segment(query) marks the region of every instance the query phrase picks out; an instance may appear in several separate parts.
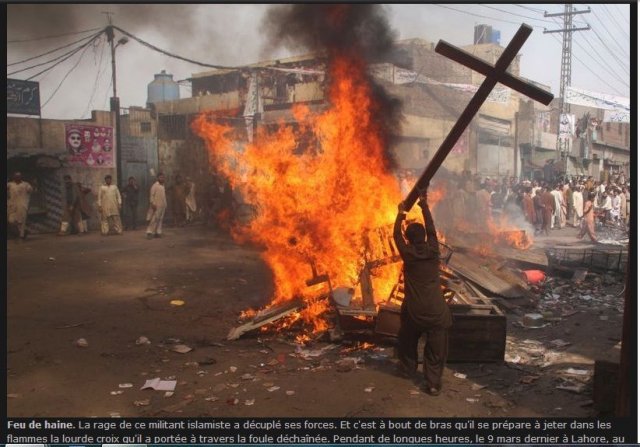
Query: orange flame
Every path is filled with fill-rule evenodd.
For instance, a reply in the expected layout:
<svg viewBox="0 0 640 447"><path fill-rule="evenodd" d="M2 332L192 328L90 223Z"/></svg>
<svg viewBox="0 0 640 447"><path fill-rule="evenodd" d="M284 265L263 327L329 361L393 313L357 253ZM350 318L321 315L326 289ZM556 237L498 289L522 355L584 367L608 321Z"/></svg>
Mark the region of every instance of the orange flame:
<svg viewBox="0 0 640 447"><path fill-rule="evenodd" d="M275 131L259 129L253 142L240 147L233 128L220 124L203 114L194 121L193 129L205 140L216 168L229 178L233 187L242 189L246 199L258 207L257 217L246 226L235 226L231 231L237 241L250 241L264 247L263 258L273 272L275 289L272 304L303 296L309 305L301 312L303 320L314 325L314 331L326 330L326 323L321 323L318 317L327 309L327 300L312 301L317 294L311 293L304 282L312 277L312 263L318 274L328 274L333 285L355 285L358 279L358 265L363 256L362 238L366 230L393 224L400 198L399 184L385 163L383 136L371 113L378 105L373 102L371 91L365 76L365 63L338 57L332 62L329 93L331 108L314 116L306 106L298 105L293 108L298 128L281 123ZM315 135L318 147L299 148L304 134L311 132Z"/></svg>
<svg viewBox="0 0 640 447"><path fill-rule="evenodd" d="M508 221L508 220L505 216L501 216L496 220L495 218L487 220L487 225L491 234L492 234L496 243L506 243L511 246L518 249L525 250L529 248L533 245L533 240L529 234Z"/></svg>

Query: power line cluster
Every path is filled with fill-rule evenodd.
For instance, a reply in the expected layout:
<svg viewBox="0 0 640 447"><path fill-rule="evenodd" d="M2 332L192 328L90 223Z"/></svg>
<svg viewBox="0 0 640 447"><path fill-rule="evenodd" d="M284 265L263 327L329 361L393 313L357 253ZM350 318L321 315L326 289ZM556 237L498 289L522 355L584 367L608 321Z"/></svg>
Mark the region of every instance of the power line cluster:
<svg viewBox="0 0 640 447"><path fill-rule="evenodd" d="M80 31L61 34L57 35L45 36L33 38L26 39L10 40L7 41L7 44L24 43L37 41L42 40L52 39L69 36L74 35L84 34L100 30L102 28L94 28L91 29Z"/></svg>
<svg viewBox="0 0 640 447"><path fill-rule="evenodd" d="M591 28L593 35L589 32L578 33L578 39L574 40L578 47L582 50L581 55L584 60L578 57L574 52L573 57L590 73L619 95L626 96L621 90L610 85L612 80L629 90L630 86L630 59L628 51L620 45L620 41L629 41L629 34L622 26L614 27L622 33L617 38L600 16L600 8L596 11L594 5L586 4L584 6L594 7L590 9L599 26L594 26L583 18L585 24ZM553 17L547 19L535 17L536 14L545 14L545 10L527 5L518 4L494 6L486 5L466 5L481 7L499 12L503 17L490 16L474 12L468 8L463 10L447 5L435 4L437 6L468 15L504 23L520 25L522 23L505 19L504 15L531 20L553 26L562 26L562 22ZM623 22L628 26L630 22L620 10L613 5L601 4L602 11L612 23L619 24ZM504 9L508 6L513 6L530 12L530 14L522 14ZM608 81L602 78L596 71L604 72L612 78ZM562 46L561 40L556 35L551 36ZM532 28L545 29L542 25L534 24ZM603 36L602 29L604 29L608 37ZM605 56L612 59L607 62ZM588 44L589 50L584 46ZM614 17L614 11L618 18Z"/></svg>
<svg viewBox="0 0 640 447"><path fill-rule="evenodd" d="M620 45L619 40L627 39L622 36L616 38L602 20L595 9L591 9L591 12L606 31L613 41L614 45L605 39L599 31L600 26L593 26L594 21L590 22L583 18L586 25L592 29L588 32L582 33L578 33L574 42L582 51L583 60L574 52L573 57L582 65L584 69L592 74L606 85L613 91L622 96L629 95L611 85L612 80L629 90L630 86L630 57ZM596 71L605 73L611 78L608 80L603 79ZM612 50L617 46L622 52L622 56L618 53ZM613 28L623 31L624 36L629 36L619 27ZM606 9L609 5L601 5ZM589 46L588 50L583 43ZM608 55L608 60L604 58Z"/></svg>
<svg viewBox="0 0 640 447"><path fill-rule="evenodd" d="M48 104L71 73L77 68L89 47L93 46L95 54L100 53L99 62L94 62L96 74L91 95L85 113L89 108L96 94L97 87L108 67L107 62L102 69L107 39L103 36L110 27L146 47L163 55L204 67L218 69L242 69L248 66L226 66L202 62L162 49L115 25L110 25L105 28L96 28L55 35L8 41L9 44L37 41L93 33L90 35L32 57L7 64L7 67L23 66L23 67L7 73L7 77L45 66L41 71L27 78L31 80L40 76L44 79L50 72L64 62L79 54L79 57L63 78L50 97L44 102L43 107ZM629 33L618 27L622 34L617 39L606 25L598 13L602 12L614 23L621 23L620 18L629 26L629 21L621 11L613 6L603 4L601 11L591 10L599 25L595 27L585 20L585 24L592 28L595 41L589 32L579 34L581 39L575 42L584 53L586 62L574 54L573 57L589 72L616 92L622 95L619 90L614 88L593 69L604 72L613 80L629 89L630 85L629 55L627 50L621 46L619 40L629 40ZM547 11L528 5L508 4L498 6L475 5L501 13L502 18L476 13L467 9L459 9L450 5L434 4L436 6L464 14L505 23L520 25L521 21L505 20L504 15L508 15L538 22L542 24L558 26L558 22L555 17L546 18L534 17ZM24 64L53 55L71 47L68 51L38 63L25 67ZM507 10L508 6L518 7L528 13L520 13ZM539 29L546 29L545 25L531 25ZM608 63L605 56L612 59L617 64ZM606 31L607 37L600 32L601 26ZM553 36L557 42L561 43L557 36ZM582 44L588 45L589 50Z"/></svg>

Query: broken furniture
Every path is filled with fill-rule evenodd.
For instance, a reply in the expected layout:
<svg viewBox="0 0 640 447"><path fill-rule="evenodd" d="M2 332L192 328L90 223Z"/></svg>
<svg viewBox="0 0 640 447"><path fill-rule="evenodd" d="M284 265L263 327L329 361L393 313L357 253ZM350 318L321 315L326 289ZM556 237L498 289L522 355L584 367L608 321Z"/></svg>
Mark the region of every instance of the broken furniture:
<svg viewBox="0 0 640 447"><path fill-rule="evenodd" d="M449 331L449 347L448 362L503 362L506 344L506 318L500 309L486 300L478 299L475 304L448 304L453 317L453 325ZM376 323L375 332L382 335L397 337L400 327L400 307L394 304L386 304L381 306Z"/></svg>

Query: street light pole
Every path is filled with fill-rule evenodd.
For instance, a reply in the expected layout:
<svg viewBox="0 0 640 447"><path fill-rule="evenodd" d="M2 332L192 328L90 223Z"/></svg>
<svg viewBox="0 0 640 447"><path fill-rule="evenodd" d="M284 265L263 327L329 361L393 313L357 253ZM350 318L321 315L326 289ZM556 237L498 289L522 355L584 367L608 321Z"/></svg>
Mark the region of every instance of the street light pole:
<svg viewBox="0 0 640 447"><path fill-rule="evenodd" d="M120 115L120 106L119 99L117 95L116 72L116 48L121 44L126 44L128 40L125 38L120 39L116 44L115 42L114 29L112 24L111 13L105 12L108 18L109 24L106 29L106 34L111 47L112 67L112 75L113 95L110 102L110 110L115 113L115 134L116 142L114 150L114 154L116 158L116 185L124 186L122 171L123 167L122 159L123 153L121 144L122 140L121 136Z"/></svg>
<svg viewBox="0 0 640 447"><path fill-rule="evenodd" d="M113 98L117 98L116 75L116 63L115 52L116 48L114 36L114 31L110 21L110 25L107 28L107 36L110 43L112 62L112 76L113 94Z"/></svg>

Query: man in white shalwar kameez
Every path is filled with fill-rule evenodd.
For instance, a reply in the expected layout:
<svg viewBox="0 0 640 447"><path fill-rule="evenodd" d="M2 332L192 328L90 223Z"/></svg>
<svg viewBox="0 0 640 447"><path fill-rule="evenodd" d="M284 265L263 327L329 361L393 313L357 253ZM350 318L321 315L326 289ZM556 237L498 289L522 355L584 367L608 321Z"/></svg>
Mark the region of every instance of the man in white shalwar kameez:
<svg viewBox="0 0 640 447"><path fill-rule="evenodd" d="M18 230L20 239L26 239L26 229L27 215L31 193L33 189L29 183L22 181L22 177L20 172L15 172L13 176L13 180L7 183L7 214L8 224L16 226Z"/></svg>
<svg viewBox="0 0 640 447"><path fill-rule="evenodd" d="M164 183L165 178L163 173L158 173L157 180L152 186L150 192L150 207L146 217L149 223L146 233L148 239L157 238L162 237L162 224L167 205L167 203Z"/></svg>
<svg viewBox="0 0 640 447"><path fill-rule="evenodd" d="M122 203L122 199L118 188L112 184L112 177L108 174L105 178L105 184L100 187L98 194L98 208L101 218L101 231L102 235L108 235L110 230L113 229L115 233L121 235L122 233L122 225L120 215L120 211Z"/></svg>
<svg viewBox="0 0 640 447"><path fill-rule="evenodd" d="M573 192L573 199L574 215L573 213L574 219L573 226L577 227L582 219L583 215L584 207L582 189L585 188L581 186L576 188Z"/></svg>
<svg viewBox="0 0 640 447"><path fill-rule="evenodd" d="M551 191L555 201L555 210L553 222L553 228L558 228L562 229L566 224L566 205L564 200L564 196L562 192L562 185Z"/></svg>

